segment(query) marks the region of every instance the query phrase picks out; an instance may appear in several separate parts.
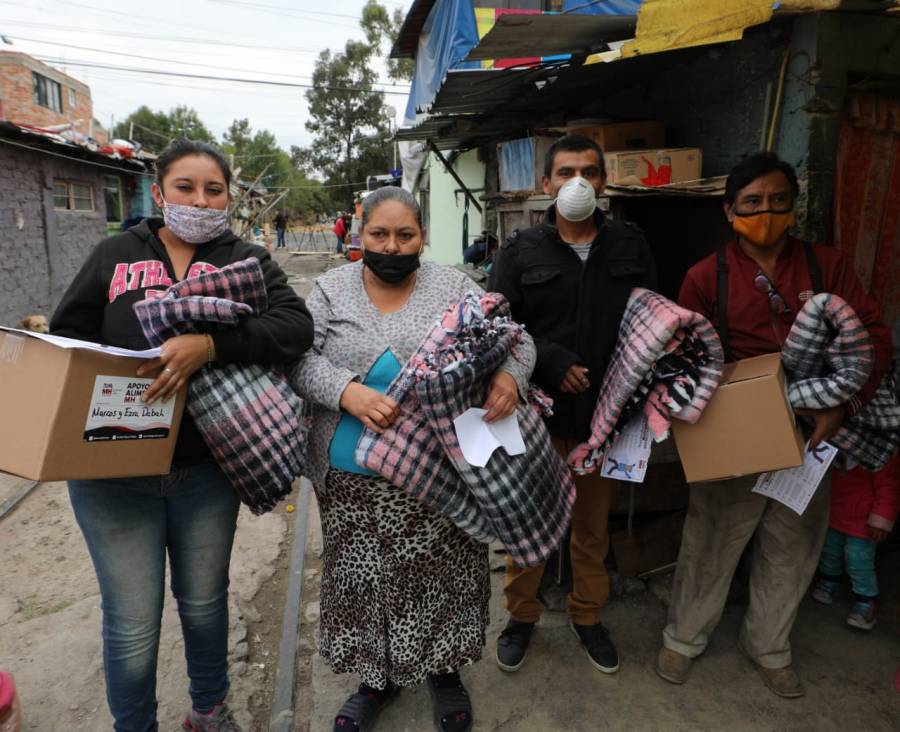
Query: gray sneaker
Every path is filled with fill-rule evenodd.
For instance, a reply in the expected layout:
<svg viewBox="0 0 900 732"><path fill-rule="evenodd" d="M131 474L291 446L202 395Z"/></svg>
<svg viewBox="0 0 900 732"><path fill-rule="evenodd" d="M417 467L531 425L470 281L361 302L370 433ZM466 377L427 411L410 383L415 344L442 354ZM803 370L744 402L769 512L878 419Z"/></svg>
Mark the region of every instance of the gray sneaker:
<svg viewBox="0 0 900 732"><path fill-rule="evenodd" d="M181 727L187 732L241 732L241 728L237 723L228 705L224 703L215 706L211 712L204 714L192 710L185 718Z"/></svg>

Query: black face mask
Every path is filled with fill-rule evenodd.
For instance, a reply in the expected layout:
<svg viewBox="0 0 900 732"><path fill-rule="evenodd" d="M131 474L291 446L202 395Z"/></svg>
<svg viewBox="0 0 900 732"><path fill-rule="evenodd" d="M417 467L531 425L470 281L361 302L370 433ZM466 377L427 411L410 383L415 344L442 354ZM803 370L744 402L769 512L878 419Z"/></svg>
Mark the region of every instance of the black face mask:
<svg viewBox="0 0 900 732"><path fill-rule="evenodd" d="M366 249L363 253L363 262L379 279L392 284L399 284L420 267L420 253L410 254L385 254Z"/></svg>

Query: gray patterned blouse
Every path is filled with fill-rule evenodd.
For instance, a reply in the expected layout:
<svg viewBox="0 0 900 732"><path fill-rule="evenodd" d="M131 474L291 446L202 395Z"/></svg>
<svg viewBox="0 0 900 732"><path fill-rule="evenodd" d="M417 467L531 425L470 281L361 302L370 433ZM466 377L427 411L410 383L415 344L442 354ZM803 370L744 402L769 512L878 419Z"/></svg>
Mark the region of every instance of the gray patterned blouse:
<svg viewBox="0 0 900 732"><path fill-rule="evenodd" d="M460 271L423 260L413 290L403 309L393 313L381 313L371 302L363 284L363 262L357 261L326 272L318 278L306 303L313 317L315 334L313 346L305 355L292 375L293 386L303 397L311 402L313 425L309 438L306 474L321 492L325 490L325 475L329 466L328 450L341 415L339 403L341 395L349 382L363 379L381 355L389 348L401 364L405 364L421 344L428 332L448 306L459 300L465 292L482 289ZM510 357L502 368L516 379L520 395L525 395L536 356L532 338L526 333L516 357Z"/></svg>

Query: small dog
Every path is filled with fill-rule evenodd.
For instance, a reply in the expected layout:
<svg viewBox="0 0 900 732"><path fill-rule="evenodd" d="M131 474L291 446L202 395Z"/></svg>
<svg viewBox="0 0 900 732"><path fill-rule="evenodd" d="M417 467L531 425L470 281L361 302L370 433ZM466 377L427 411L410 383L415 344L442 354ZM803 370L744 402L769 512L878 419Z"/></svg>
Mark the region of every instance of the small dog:
<svg viewBox="0 0 900 732"><path fill-rule="evenodd" d="M45 334L49 333L49 325L46 316L42 315L30 315L23 320L22 324L22 328L28 331Z"/></svg>

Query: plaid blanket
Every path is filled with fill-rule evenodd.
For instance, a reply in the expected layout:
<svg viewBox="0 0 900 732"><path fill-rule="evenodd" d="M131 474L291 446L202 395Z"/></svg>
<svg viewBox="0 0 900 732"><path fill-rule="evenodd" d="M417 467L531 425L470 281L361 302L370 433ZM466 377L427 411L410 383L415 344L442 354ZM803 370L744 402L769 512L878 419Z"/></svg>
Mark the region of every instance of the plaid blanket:
<svg viewBox="0 0 900 732"><path fill-rule="evenodd" d="M234 486L243 502L257 515L270 510L290 491L293 480L302 471L303 435L301 428L301 401L289 386L285 377L272 369L252 364L228 364L214 368L203 367L194 374L189 382L187 408L217 462ZM148 299L135 303L134 308L148 341L155 347L178 334L213 333L220 329L236 327L241 317L264 312L269 306L261 267L257 259L251 257L218 270L185 280L170 287L160 299Z"/></svg>
<svg viewBox="0 0 900 732"><path fill-rule="evenodd" d="M721 379L724 357L720 341L712 325L702 315L685 309L652 291L636 288L631 293L620 325L617 343L604 376L591 424L591 436L569 454L568 463L579 474L590 474L602 464L603 454L635 414L643 411L657 442L667 437L672 417L692 423L697 421Z"/></svg>
<svg viewBox="0 0 900 732"><path fill-rule="evenodd" d="M463 458L452 420L468 409L483 404L492 375L513 352L522 335L522 327L510 320L508 302L500 295L469 292L446 312L386 392L400 404L401 416L381 435L365 430L357 446L356 460L445 517L478 541L501 540L513 562L525 567L541 563L562 539L570 519L575 493L569 470L553 448L539 408L547 406L547 395L531 393L529 399L540 406L520 403L517 415L527 452L513 457L498 447L484 468L469 465Z"/></svg>
<svg viewBox="0 0 900 732"><path fill-rule="evenodd" d="M842 405L850 401L869 378L874 362L874 350L867 330L851 306L837 295L821 293L808 300L797 316L783 347L782 358L789 380L788 395L794 409L823 409ZM851 460L870 470L877 470L885 466L900 445L900 411L895 394L893 374L889 373L881 382L872 400L844 422L838 432L830 441Z"/></svg>

